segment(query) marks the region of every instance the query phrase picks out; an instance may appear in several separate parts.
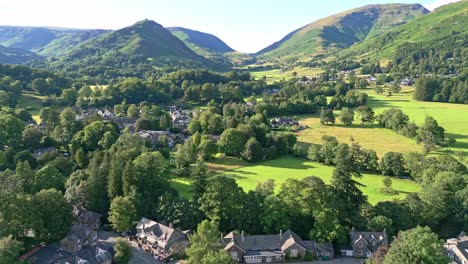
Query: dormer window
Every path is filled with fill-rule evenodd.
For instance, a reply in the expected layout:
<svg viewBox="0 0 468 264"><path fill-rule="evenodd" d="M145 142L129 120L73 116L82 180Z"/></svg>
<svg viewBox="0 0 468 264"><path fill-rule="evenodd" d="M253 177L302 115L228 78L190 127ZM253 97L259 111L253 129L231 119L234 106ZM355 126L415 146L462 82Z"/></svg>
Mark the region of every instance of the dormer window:
<svg viewBox="0 0 468 264"><path fill-rule="evenodd" d="M362 241L358 243L358 247L364 247L364 243Z"/></svg>

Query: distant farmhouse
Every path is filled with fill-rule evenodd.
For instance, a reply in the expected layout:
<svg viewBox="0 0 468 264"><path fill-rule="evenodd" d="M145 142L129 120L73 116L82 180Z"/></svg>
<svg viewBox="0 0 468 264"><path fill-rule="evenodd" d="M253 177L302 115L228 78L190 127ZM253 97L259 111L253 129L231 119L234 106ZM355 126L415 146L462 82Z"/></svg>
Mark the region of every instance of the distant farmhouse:
<svg viewBox="0 0 468 264"><path fill-rule="evenodd" d="M233 259L239 263L278 263L285 262L287 258L302 259L307 253L324 260L333 259L334 255L333 247L331 243L316 243L313 241L302 240L298 235L288 229L286 232L272 235L244 235L242 231L241 235L232 232L223 237L223 243L224 249Z"/></svg>

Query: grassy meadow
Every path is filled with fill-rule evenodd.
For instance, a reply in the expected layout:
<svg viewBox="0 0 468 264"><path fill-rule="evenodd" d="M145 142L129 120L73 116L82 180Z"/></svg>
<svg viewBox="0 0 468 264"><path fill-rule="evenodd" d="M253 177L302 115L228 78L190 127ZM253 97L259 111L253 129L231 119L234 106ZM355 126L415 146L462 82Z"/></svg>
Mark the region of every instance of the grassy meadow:
<svg viewBox="0 0 468 264"><path fill-rule="evenodd" d="M454 154L460 151L468 152L468 105L431 102L425 102L415 101L412 97L413 88L405 87L401 93L390 96L376 94L373 88L360 90L369 94L369 101L368 105L372 107L377 114L382 113L385 109L398 108L408 115L411 121L414 121L417 125L422 125L426 116L433 116L446 130L446 135L457 140L456 144L448 148L439 149L433 153L445 152L449 154ZM385 152L391 151L405 153L416 151L422 151L422 146L417 144L415 140L407 138L399 134L388 129L379 127L376 125L361 125L358 121L348 127L343 125L339 119L339 111L335 111L336 119L336 124L328 126L320 124L319 114L305 116L299 117L300 122L311 128L301 131L297 134L299 142L320 144L322 135L328 135L335 136L340 142L351 143L351 138L362 146L376 151L381 158Z"/></svg>
<svg viewBox="0 0 468 264"><path fill-rule="evenodd" d="M333 167L292 157L284 157L273 160L266 161L255 164L248 164L237 159L231 158L216 160L210 164L210 168L215 168L216 172L221 173L224 169L224 174L237 180L237 182L245 191L254 190L257 184L268 179L275 179L276 187L278 191L280 187L288 178L297 179L302 179L311 176L316 176L322 179L326 183L330 184L332 176ZM393 178L393 189L399 192L397 195L389 195L383 194L379 191L383 186L382 180L384 176L376 174L363 174L362 178L356 180L364 185L361 189L367 196L370 203L375 204L381 201L391 200L397 198L403 198L409 193L419 192L420 188L417 184L410 180L406 180ZM178 178L171 181L172 186L177 189L182 196L188 198L191 196L190 189L190 181Z"/></svg>
<svg viewBox="0 0 468 264"><path fill-rule="evenodd" d="M252 76L256 79L260 79L264 77L266 77L267 84L268 83L272 83L276 81L280 81L284 79L288 80L294 77L292 72L296 72L298 77L306 76L307 77L313 77L318 76L321 72L322 74L323 70L319 68L296 67L290 70L284 71L280 69L277 69L265 71L256 71L250 72Z"/></svg>

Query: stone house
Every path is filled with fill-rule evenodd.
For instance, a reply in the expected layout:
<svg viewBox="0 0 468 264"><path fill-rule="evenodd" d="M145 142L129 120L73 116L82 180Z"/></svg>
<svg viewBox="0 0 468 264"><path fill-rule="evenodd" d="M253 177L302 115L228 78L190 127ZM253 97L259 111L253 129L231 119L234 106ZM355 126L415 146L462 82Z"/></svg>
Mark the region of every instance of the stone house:
<svg viewBox="0 0 468 264"><path fill-rule="evenodd" d="M78 224L74 224L70 229L68 233L60 242L60 248L65 251L75 253L79 251L86 246L94 246L97 241L97 231L92 229L86 225Z"/></svg>
<svg viewBox="0 0 468 264"><path fill-rule="evenodd" d="M353 256L357 258L367 258L371 256L376 251L378 247L383 246L389 246L388 238L385 229L381 232L375 232L357 231L353 228L350 233L351 242L351 246L352 250L345 252L342 251L342 254L348 256Z"/></svg>
<svg viewBox="0 0 468 264"><path fill-rule="evenodd" d="M236 232L231 232L222 238L224 249L231 257L239 263L278 263L285 262L287 257L301 259L308 253L312 254L313 256L317 256L316 243L312 241L304 241L296 234L289 230L287 232L271 235L244 235L243 232L239 236Z"/></svg>
<svg viewBox="0 0 468 264"><path fill-rule="evenodd" d="M144 249L164 259L167 259L174 255L184 254L186 248L189 244L188 234L192 231L188 230L184 231L176 229L171 225L167 226L163 224L150 220L146 218L142 218L136 227L137 232L136 236L138 243L142 245Z"/></svg>

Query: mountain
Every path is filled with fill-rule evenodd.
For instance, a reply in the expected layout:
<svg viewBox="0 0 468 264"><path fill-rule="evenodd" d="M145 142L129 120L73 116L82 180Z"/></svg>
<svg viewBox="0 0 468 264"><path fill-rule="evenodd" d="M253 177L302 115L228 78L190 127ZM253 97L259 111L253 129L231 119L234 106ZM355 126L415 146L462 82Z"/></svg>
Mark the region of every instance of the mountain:
<svg viewBox="0 0 468 264"><path fill-rule="evenodd" d="M209 61L203 57L198 55L184 44L183 42L159 24L150 20L143 20L122 29L108 32L86 42L57 61L52 64L58 67L68 67L71 63L74 70L84 66L101 67L108 69L121 69L143 64L147 66L165 66L190 67L211 66Z"/></svg>
<svg viewBox="0 0 468 264"><path fill-rule="evenodd" d="M54 56L60 56L77 47L83 43L108 31L106 30L92 30L70 29L43 27L31 27L9 26L0 26L0 44L6 47L19 48L31 51L47 57Z"/></svg>
<svg viewBox="0 0 468 264"><path fill-rule="evenodd" d="M315 55L323 53L327 53L347 48L355 43L362 41L373 36L379 35L388 30L400 26L417 17L430 12L419 4L386 4L384 5L369 5L347 11L318 20L292 32L279 41L260 51L256 54L262 59L269 60L291 61L307 59Z"/></svg>
<svg viewBox="0 0 468 264"><path fill-rule="evenodd" d="M0 45L0 64L22 64L33 61L33 60L37 60L39 61L43 59L43 58L34 53L24 49L16 48L5 47Z"/></svg>
<svg viewBox="0 0 468 264"><path fill-rule="evenodd" d="M233 52L235 51L224 42L220 39L214 35L189 29L181 27L171 27L166 29L170 30L169 31L181 40L191 49L198 54L202 56L209 56L213 54L223 54L229 52Z"/></svg>
<svg viewBox="0 0 468 264"><path fill-rule="evenodd" d="M381 35L369 38L339 53L339 56L346 57L356 55L363 57L377 58L378 59L385 58L389 59L393 57L397 48L415 43L429 47L434 47L443 43L450 39L452 42L457 41L466 41L468 35L468 1L462 1L440 7L428 14L414 19L406 24L388 31ZM464 44L460 42L457 46L466 48L466 42ZM447 43L446 47L454 45Z"/></svg>

